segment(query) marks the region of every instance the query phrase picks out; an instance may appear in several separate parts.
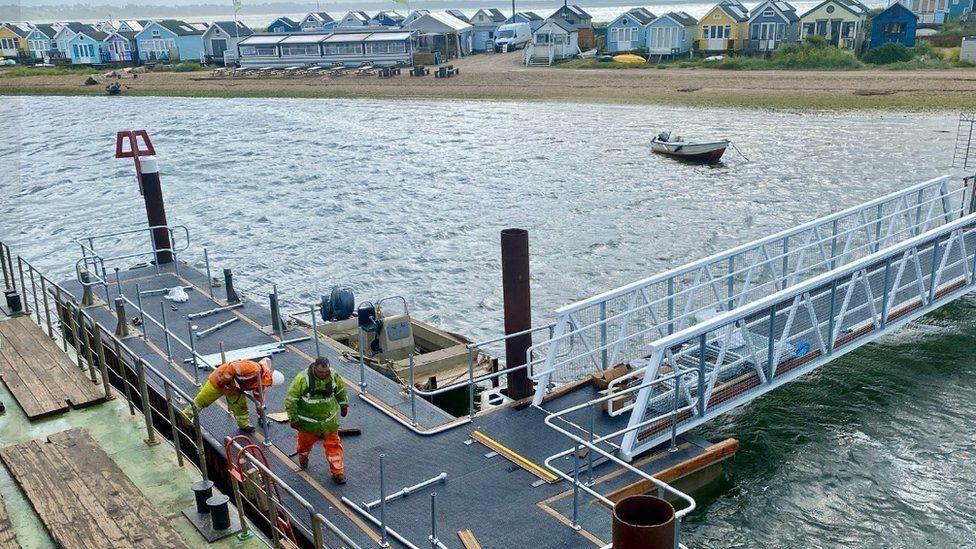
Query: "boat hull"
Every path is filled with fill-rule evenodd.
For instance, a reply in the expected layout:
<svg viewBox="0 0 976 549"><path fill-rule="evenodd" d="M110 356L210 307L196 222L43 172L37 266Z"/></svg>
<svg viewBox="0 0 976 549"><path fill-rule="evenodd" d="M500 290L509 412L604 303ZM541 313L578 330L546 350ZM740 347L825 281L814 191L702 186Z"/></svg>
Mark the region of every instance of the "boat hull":
<svg viewBox="0 0 976 549"><path fill-rule="evenodd" d="M716 162L721 159L730 142L725 140L715 142L701 143L665 142L654 140L651 146L653 152L660 154L682 159L709 162Z"/></svg>

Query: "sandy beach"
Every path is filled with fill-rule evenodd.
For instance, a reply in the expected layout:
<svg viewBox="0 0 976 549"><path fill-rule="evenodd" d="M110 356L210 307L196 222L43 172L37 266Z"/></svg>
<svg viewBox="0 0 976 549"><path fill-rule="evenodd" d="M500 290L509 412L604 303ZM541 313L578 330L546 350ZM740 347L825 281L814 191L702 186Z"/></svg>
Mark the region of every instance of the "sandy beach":
<svg viewBox="0 0 976 549"><path fill-rule="evenodd" d="M887 108L911 110L943 109L976 110L976 69L900 71L884 70L830 71L740 71L697 69L595 69L527 68L520 64L521 51L507 54L479 55L453 61L461 74L449 79L401 76L385 79L374 76L290 76L255 78L212 77L210 72L155 72L124 80L124 95L157 96L340 98L412 98L638 104L673 104L711 106L787 108ZM104 95L104 85L84 86L84 75L0 77L0 95Z"/></svg>

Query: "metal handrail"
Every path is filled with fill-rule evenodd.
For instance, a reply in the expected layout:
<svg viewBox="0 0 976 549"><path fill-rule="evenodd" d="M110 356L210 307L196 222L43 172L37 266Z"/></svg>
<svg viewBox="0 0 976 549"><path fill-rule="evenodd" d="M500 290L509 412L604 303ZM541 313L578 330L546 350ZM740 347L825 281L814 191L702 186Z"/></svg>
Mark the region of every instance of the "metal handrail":
<svg viewBox="0 0 976 549"><path fill-rule="evenodd" d="M155 225L111 233L79 237L72 240L81 247L82 257L75 264L75 271L78 282L85 286L108 285L105 263L144 256L155 256L160 253L171 253L175 258L178 253L189 249L191 243L189 229L184 225ZM148 251L128 253L105 257L94 249L94 240L129 235L144 232L149 233L152 250ZM164 229L169 233L170 241L170 248L156 248L153 231ZM175 235L176 230L182 230L184 243L179 247L173 244L176 240ZM82 279L81 274L82 263L89 276L93 276L96 280L87 282ZM95 267L94 272L89 268L90 264ZM157 274L159 267L156 263ZM98 273L101 266L101 274Z"/></svg>

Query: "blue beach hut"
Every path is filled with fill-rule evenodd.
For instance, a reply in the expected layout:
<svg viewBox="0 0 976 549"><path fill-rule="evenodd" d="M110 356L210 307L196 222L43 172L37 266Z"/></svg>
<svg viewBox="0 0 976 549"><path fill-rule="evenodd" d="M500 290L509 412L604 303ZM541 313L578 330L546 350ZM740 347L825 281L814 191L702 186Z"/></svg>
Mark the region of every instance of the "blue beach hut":
<svg viewBox="0 0 976 549"><path fill-rule="evenodd" d="M917 15L900 3L895 3L874 18L871 25L870 48L875 48L887 43L897 42L911 48L916 43L916 31L918 20Z"/></svg>

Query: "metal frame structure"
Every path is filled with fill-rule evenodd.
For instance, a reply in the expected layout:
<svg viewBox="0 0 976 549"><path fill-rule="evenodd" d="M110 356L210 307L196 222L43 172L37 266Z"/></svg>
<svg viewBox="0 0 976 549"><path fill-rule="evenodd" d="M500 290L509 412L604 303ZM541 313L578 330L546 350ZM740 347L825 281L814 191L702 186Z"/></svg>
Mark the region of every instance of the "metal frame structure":
<svg viewBox="0 0 976 549"><path fill-rule="evenodd" d="M972 143L976 135L976 112L960 113L957 129L957 133L953 153L952 166L966 169L971 166L976 166L976 144Z"/></svg>
<svg viewBox="0 0 976 549"><path fill-rule="evenodd" d="M527 358L537 384L533 404L539 407L545 395L555 384L573 381L622 362L627 363L647 357L647 348L653 340L683 330L723 311L728 311L813 278L956 219L968 210L967 188L940 177L787 230L572 304L557 310L553 338L530 347Z"/></svg>

